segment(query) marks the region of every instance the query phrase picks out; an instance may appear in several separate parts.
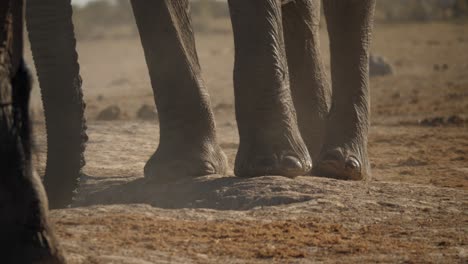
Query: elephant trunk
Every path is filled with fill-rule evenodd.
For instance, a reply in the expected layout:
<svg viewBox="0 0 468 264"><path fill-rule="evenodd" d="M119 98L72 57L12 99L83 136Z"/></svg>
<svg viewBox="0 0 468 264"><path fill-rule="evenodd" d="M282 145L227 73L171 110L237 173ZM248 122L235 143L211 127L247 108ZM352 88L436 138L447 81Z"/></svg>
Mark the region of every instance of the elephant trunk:
<svg viewBox="0 0 468 264"><path fill-rule="evenodd" d="M49 199L50 208L62 208L72 203L74 191L77 187L84 161L84 150L87 139L84 112L85 105L83 99L74 31L72 20L72 9L70 0L28 0L26 8L27 25L34 60L40 85L45 114L48 146L46 172L44 183Z"/></svg>

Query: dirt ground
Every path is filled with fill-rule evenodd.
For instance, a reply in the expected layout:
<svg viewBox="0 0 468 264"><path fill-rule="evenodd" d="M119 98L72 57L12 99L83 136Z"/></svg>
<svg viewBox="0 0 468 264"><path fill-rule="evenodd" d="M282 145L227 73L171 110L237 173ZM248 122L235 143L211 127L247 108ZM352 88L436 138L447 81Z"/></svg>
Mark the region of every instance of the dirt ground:
<svg viewBox="0 0 468 264"><path fill-rule="evenodd" d="M310 262L341 263L383 262L426 263L466 263L468 259L468 83L468 24L444 23L423 24L382 24L375 27L373 54L384 56L394 66L394 75L371 78L372 118L369 147L373 178L369 183L342 182L314 177L299 177L295 179L268 177L244 180L231 177L210 176L157 187L142 180L144 163L156 148L159 139L157 122L139 120L135 115L143 104L154 106L148 75L139 41L132 38L107 38L79 41L78 46L86 100L90 139L86 154L87 164L77 200L71 209L52 211L51 216L71 263L152 263L156 262L231 263L276 262L306 263ZM230 161L232 167L238 144L238 138L234 116L232 83L233 51L232 35L227 25L223 31L196 35L200 59L216 116L219 140ZM44 171L46 144L38 90L34 91L33 109L35 113L39 171ZM110 105L117 105L123 112L115 121L97 121L98 113ZM325 61L328 66L328 42L324 31L322 45Z"/></svg>

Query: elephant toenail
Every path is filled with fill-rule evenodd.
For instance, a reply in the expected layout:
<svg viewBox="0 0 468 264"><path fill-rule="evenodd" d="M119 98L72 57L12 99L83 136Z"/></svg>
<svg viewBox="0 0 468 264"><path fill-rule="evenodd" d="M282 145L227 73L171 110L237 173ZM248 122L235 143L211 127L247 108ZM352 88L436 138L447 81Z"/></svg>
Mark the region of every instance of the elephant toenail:
<svg viewBox="0 0 468 264"><path fill-rule="evenodd" d="M292 156L286 156L282 158L281 163L281 167L285 169L286 171L291 172L295 172L295 173L304 171L303 170L303 166L300 160Z"/></svg>
<svg viewBox="0 0 468 264"><path fill-rule="evenodd" d="M355 158L354 157L350 157L346 162L345 164L345 168L351 170L358 170L360 169L360 165L359 161Z"/></svg>
<svg viewBox="0 0 468 264"><path fill-rule="evenodd" d="M216 172L215 168L212 163L208 162L204 162L203 165L202 173L203 172L205 174L215 174Z"/></svg>
<svg viewBox="0 0 468 264"><path fill-rule="evenodd" d="M330 151L325 154L322 159L324 161L338 161L342 160L342 156L340 152L336 151Z"/></svg>

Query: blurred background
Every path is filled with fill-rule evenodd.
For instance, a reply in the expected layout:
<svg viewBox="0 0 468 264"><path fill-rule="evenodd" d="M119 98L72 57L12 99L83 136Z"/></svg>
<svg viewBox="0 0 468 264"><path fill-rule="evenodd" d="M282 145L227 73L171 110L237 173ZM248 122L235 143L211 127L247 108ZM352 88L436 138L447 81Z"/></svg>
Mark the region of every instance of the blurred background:
<svg viewBox="0 0 468 264"><path fill-rule="evenodd" d="M373 80L373 82L388 81L398 75L399 85L404 83L402 77L418 73L427 81L427 77L437 71L441 72L453 67L462 66L468 37L464 28L468 19L468 0L377 0L376 23L372 48L371 69L372 76L394 76L384 79ZM78 40L78 46L86 96L102 99L99 108L107 104L103 96L112 97L128 93L127 100L137 96L137 101L141 100L140 92L146 95L145 102L152 105L152 96L139 38L129 0L73 0L75 32ZM222 0L192 0L191 5L191 13L199 55L206 80L215 104L232 105L233 39L227 2ZM325 19L322 18L321 46L325 64L328 66L328 40ZM128 105L120 107L130 118L135 111L133 102ZM402 89L400 99L408 98ZM97 113L90 113L92 119ZM394 93L391 98L398 98ZM419 112L417 118L424 114ZM453 52L454 58L449 57ZM453 61L460 60L460 64Z"/></svg>
<svg viewBox="0 0 468 264"><path fill-rule="evenodd" d="M466 165L468 154L467 116L468 112L468 0L378 0L372 46L371 71L371 98L372 126L369 141L371 162L376 180L402 181L437 185L447 187L468 188L468 169ZM129 1L125 0L102 1L74 0L74 19L85 99L87 103L86 115L90 129L90 143L87 150L87 169L90 175L141 175L144 163L155 149L158 141L158 128L157 117L147 69ZM209 90L218 128L219 140L232 165L237 150L238 140L235 120L232 76L234 52L232 31L226 1L200 0L191 2L191 14L195 31L196 43L205 81ZM37 82L34 90L33 107L39 135L43 135L43 114ZM320 41L324 64L329 68L328 38L324 19L322 19ZM45 151L45 140L43 136L38 142L43 157ZM26 48L28 64L33 66L29 48Z"/></svg>
<svg viewBox="0 0 468 264"><path fill-rule="evenodd" d="M376 21L380 23L428 22L433 21L444 21L456 19L462 19L468 17L468 1L463 0L377 0ZM121 34L127 34L131 33L136 34L136 30L129 0L72 0L75 8L75 23L78 35L82 38L90 38L103 37L104 32L108 32L109 27L116 27L129 26L128 32L121 32ZM194 22L195 30L203 32L217 30L213 25L213 19L221 19L229 17L229 13L227 1L219 0L191 0L191 11Z"/></svg>

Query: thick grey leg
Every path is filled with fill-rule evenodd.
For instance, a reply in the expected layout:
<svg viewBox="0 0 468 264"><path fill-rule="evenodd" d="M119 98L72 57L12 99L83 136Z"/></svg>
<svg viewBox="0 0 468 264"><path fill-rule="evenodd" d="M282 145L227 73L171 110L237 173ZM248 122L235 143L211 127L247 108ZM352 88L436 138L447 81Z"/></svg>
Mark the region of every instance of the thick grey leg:
<svg viewBox="0 0 468 264"><path fill-rule="evenodd" d="M160 0L156 1L138 0L133 0L132 5L146 58L160 120L160 143L158 149L145 166L145 176L160 181L171 181L180 178L218 173L223 175L227 169L226 159L217 142L215 128L214 118L212 113L208 94L204 86L195 46L191 23L188 13L188 0Z"/></svg>
<svg viewBox="0 0 468 264"><path fill-rule="evenodd" d="M28 103L31 86L30 77L22 61L23 43L23 1L15 0L5 0L0 3L0 250L2 263L64 263L63 257L57 246L54 235L49 226L47 218L47 199L41 182L34 170L31 158L31 140Z"/></svg>
<svg viewBox="0 0 468 264"><path fill-rule="evenodd" d="M375 0L326 0L324 6L328 25L330 40L333 94L332 99L332 106L328 120L325 144L320 155L320 159L315 165L315 173L323 176L354 180L364 179L370 177L370 168L367 150L367 140L369 125L370 106L368 65L370 42L373 20L373 12L375 5Z"/></svg>
<svg viewBox="0 0 468 264"><path fill-rule="evenodd" d="M5 65L0 65L0 116L0 217L0 246L2 254L2 262L9 263L65 263L54 234L50 227L47 217L48 209L47 197L40 179L34 169L31 159L31 139L28 114L28 104L30 89L30 77L23 64L19 64L13 78L9 76L9 71ZM0 57L4 62L5 55L0 49Z"/></svg>
<svg viewBox="0 0 468 264"><path fill-rule="evenodd" d="M297 124L296 115L289 86L289 76L284 43L280 1L270 0L261 1L243 0L231 0L229 3L234 33L235 49L234 83L235 93L236 115L239 129L240 143L235 166L235 175L248 177L274 174L288 176L305 175L311 168L311 160L306 147L300 135Z"/></svg>
<svg viewBox="0 0 468 264"><path fill-rule="evenodd" d="M27 23L32 52L37 71L45 113L48 146L46 174L44 180L45 187L48 194L51 208L62 208L71 204L74 192L77 187L81 169L84 165L84 150L87 139L84 112L85 105L83 99L74 31L72 21L72 9L70 0L28 0L26 7Z"/></svg>
<svg viewBox="0 0 468 264"><path fill-rule="evenodd" d="M290 76L291 89L301 134L306 144L313 161L317 159L322 146L326 123L326 118L328 114L331 97L330 85L327 80L320 52L319 28L320 18L320 0L296 0L283 5L283 17L284 33Z"/></svg>

